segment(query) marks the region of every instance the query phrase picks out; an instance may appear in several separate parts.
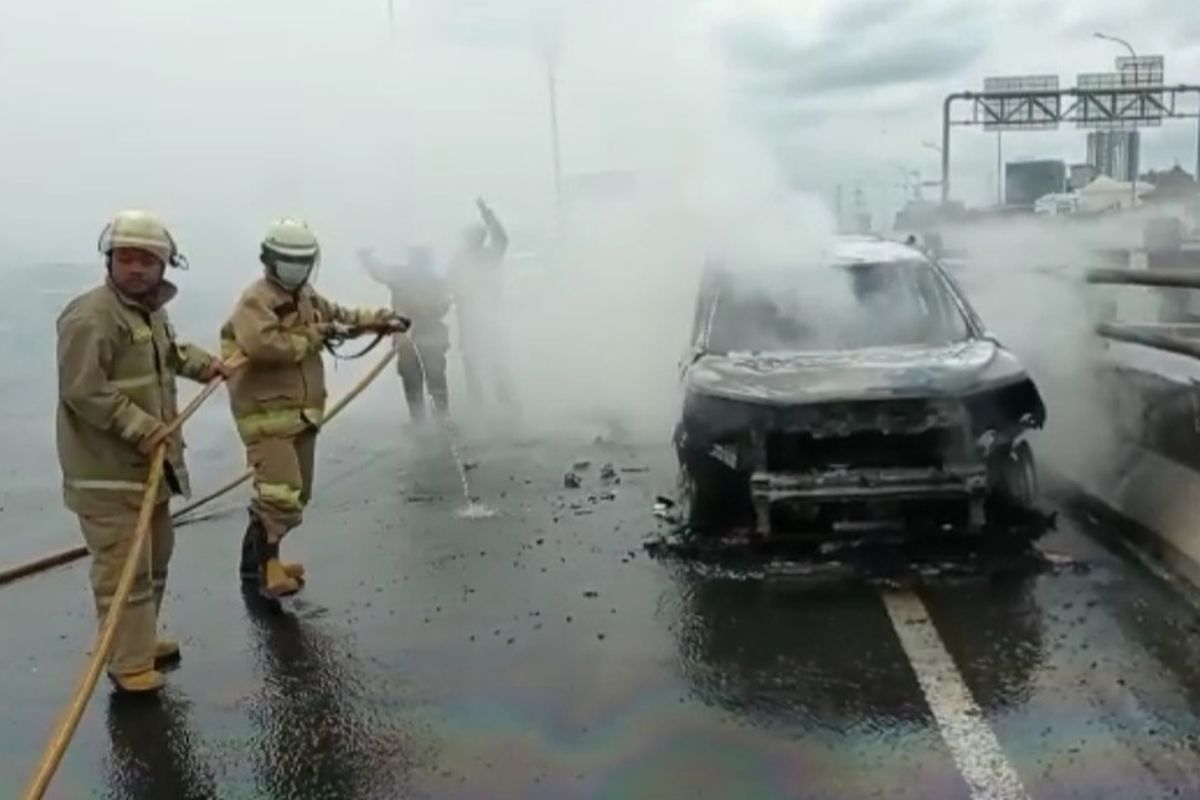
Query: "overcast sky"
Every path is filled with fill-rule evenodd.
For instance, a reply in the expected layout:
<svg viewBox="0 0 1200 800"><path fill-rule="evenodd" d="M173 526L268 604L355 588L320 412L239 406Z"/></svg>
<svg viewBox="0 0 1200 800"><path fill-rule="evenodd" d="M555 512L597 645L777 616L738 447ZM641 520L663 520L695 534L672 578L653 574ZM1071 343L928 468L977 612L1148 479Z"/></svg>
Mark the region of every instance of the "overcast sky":
<svg viewBox="0 0 1200 800"><path fill-rule="evenodd" d="M4 153L1 244L22 257L89 259L102 221L115 208L134 204L157 209L176 225L187 248L215 271L242 271L267 218L284 212L309 216L339 256L366 242L392 248L412 239L445 240L471 215L474 195L486 194L518 228L535 230L547 220L551 190L545 52L556 46L564 166L568 175L607 169L691 169L708 157L715 140L749 131L795 181L827 196L837 182L870 181L895 194L902 167L935 177L937 154L921 145L940 138L940 99L951 90L979 88L984 76L1052 72L1071 85L1077 72L1109 70L1121 47L1091 38L1096 29L1127 38L1140 52L1166 55L1168 82L1200 82L1200 11L1195 0L991 0L727 0L395 0L395 29L389 33L387 0L6 0L0 7L0 152ZM994 191L995 136L961 129L954 138L956 194L978 203ZM1196 126L1181 121L1145 134L1148 166L1195 165ZM1050 134L1006 135L1006 155L1084 159L1083 133L1073 130Z"/></svg>

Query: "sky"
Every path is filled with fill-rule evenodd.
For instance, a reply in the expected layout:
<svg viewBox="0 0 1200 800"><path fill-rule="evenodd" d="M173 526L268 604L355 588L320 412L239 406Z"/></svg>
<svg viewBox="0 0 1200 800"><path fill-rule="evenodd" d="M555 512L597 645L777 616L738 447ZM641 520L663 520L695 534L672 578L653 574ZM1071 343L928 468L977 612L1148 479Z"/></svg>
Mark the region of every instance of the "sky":
<svg viewBox="0 0 1200 800"><path fill-rule="evenodd" d="M1166 55L1168 82L1200 81L1200 17L1193 0L1059 0L794 0L395 0L391 25L387 0L108 0L5 0L0 6L0 149L5 155L1 245L18 260L90 259L103 218L122 205L151 207L170 220L193 259L222 275L243 271L266 221L281 213L309 217L336 258L364 243L392 249L417 239L446 244L472 216L474 197L484 195L502 210L522 241L536 242L551 216L553 197L547 82L548 53L555 62L563 169L567 178L609 170L677 174L739 160L753 148L790 184L828 200L838 184L862 183L878 206L899 205L906 170L935 180L939 156L921 143L939 140L941 99L949 91L979 88L987 75L1055 73L1068 85L1076 73L1107 70L1123 48L1091 37L1095 30L1125 37L1141 52ZM955 195L972 203L986 202L994 193L996 138L977 130L956 130L952 147ZM1043 155L1083 160L1082 132L1007 134L1003 150L1011 159ZM1195 163L1195 126L1180 122L1146 133L1146 166Z"/></svg>

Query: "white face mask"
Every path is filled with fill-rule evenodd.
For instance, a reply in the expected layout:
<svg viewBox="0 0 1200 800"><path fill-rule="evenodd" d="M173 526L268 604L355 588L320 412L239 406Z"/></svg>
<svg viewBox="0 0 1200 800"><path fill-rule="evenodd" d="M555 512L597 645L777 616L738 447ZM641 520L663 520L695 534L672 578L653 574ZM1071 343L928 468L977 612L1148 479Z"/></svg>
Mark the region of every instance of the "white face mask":
<svg viewBox="0 0 1200 800"><path fill-rule="evenodd" d="M290 290L294 290L300 287L308 280L314 265L310 263L286 262L277 262L274 266L275 274L280 283Z"/></svg>

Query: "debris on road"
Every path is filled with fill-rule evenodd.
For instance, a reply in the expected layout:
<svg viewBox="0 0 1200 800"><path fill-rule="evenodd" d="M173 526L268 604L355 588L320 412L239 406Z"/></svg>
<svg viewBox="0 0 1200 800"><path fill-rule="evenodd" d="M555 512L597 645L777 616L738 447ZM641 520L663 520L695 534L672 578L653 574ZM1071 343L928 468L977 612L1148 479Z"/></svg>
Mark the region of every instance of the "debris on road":
<svg viewBox="0 0 1200 800"><path fill-rule="evenodd" d="M653 510L653 514L656 518L671 522L677 521L674 511L676 504L673 500L662 496L656 498Z"/></svg>
<svg viewBox="0 0 1200 800"><path fill-rule="evenodd" d="M568 471L564 477L564 488L571 489L577 489L581 487L582 483L581 477L573 471Z"/></svg>

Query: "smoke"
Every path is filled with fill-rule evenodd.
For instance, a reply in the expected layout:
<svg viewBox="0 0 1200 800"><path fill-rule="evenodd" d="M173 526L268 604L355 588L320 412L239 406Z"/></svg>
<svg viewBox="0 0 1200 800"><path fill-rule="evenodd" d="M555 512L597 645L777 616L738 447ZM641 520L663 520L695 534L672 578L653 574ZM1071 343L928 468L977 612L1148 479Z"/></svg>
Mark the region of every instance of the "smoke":
<svg viewBox="0 0 1200 800"><path fill-rule="evenodd" d="M954 272L991 332L1020 358L1038 385L1048 408L1047 428L1035 438L1036 453L1044 465L1082 485L1094 485L1105 478L1119 448L1115 411L1099 370L1104 344L1094 333L1106 292L1085 282L1086 270L1100 265L1100 251L1137 247L1141 228L1101 222L1068 221L1061 218L1029 218L963 226L946 232L946 246L965 251L963 263Z"/></svg>
<svg viewBox="0 0 1200 800"><path fill-rule="evenodd" d="M21 120L0 133L6 152L22 154L10 166L8 261L76 261L81 289L100 276L94 236L113 209L126 206L151 207L170 222L194 269L176 277L183 291L172 309L182 336L210 347L239 290L258 274L258 238L270 218L289 213L308 219L322 238L324 258L318 289L348 305L382 305L388 294L358 268L356 248L372 244L383 259L402 259L409 244L429 244L443 267L457 247L459 230L475 220L474 198L486 197L512 234L502 308L509 361L530 422L570 428L613 419L665 436L678 407L678 366L688 347L699 272L707 261L820 267L835 222L822 199L795 189L796 175L842 171L848 151L873 161L861 138L822 141L799 149L761 127L761 116L748 112L744 67L727 61L728 34L742 19L800 42L816 40L835 3L800 9L782 2L520 0L399 2L393 30L382 7L305 6L265 0L251 14L230 1L188 4L186 13L164 14L149 0L128 0L101 12L53 1L29 6L9 21L8 73L57 77L55 93L10 79L0 85ZM1030 365L1049 395L1052 431L1069 431L1050 449L1087 463L1105 410L1082 411L1091 399L1092 323L1077 274L1043 274L1042 267L1089 263L1091 243L1113 234L1103 229L1048 233L1007 225L960 233L972 256L964 280L986 319ZM555 207L548 90L551 65L555 79L564 180L562 208ZM27 44L54 39L69 23L92 32L52 52ZM810 299L832 299L846 287L813 274ZM465 410L461 361L451 350L453 403ZM360 373L341 368L330 373L335 392ZM53 313L41 309L28 326L47 333ZM139 48L112 48L110 42L136 31ZM402 407L394 382L384 394L392 408ZM38 355L49 387L51 355Z"/></svg>
<svg viewBox="0 0 1200 800"><path fill-rule="evenodd" d="M649 11L637 6L637 26L613 23L619 16L612 8L601 17L569 3L557 7L556 28L560 41L564 152L569 163L561 215L546 226L556 232L525 247L516 237L506 270L504 313L508 354L529 425L574 431L615 424L665 439L679 410L679 368L688 348L700 272L710 259L743 264L816 264L835 227L822 201L789 188L774 152L737 117L736 92L713 36L721 9L686 3L664 3ZM622 145L595 159L572 150L570 115L574 97L614 109L607 138ZM495 198L496 211L509 223L508 195ZM508 29L513 42L528 39Z"/></svg>

